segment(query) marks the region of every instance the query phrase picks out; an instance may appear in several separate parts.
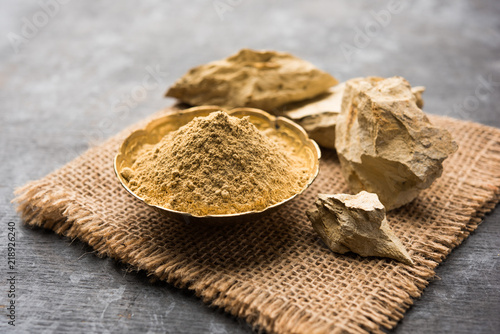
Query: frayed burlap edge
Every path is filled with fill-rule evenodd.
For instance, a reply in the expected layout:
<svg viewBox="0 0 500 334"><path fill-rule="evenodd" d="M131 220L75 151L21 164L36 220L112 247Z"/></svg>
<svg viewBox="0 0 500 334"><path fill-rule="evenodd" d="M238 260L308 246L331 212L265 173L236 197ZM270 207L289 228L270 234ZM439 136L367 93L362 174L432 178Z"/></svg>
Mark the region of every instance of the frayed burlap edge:
<svg viewBox="0 0 500 334"><path fill-rule="evenodd" d="M456 222L456 232L453 236L437 237L426 245L426 249L419 248L419 252L427 254L425 259L419 259L421 266L405 267L400 269L401 290L389 290L384 287L375 296L378 307L367 309L359 308L356 317L348 319L342 323L330 324L316 317L309 311L288 305L281 299L272 295L240 286L237 281L229 278L222 278L215 281L210 275L200 276L202 272L186 272L182 264L174 260L160 263L155 256L156 248L152 246L141 250L139 254L131 254L133 243L126 245L114 241L120 239L119 235L109 238L105 238L109 228L99 215L88 210L82 202L62 189L48 189L43 180L31 182L16 190L14 202L18 203L18 210L28 226L45 228L73 239L77 238L93 247L99 256L107 256L125 263L138 270L144 270L150 275L179 287L192 290L208 304L221 308L235 316L243 318L258 330L264 330L270 333L333 333L356 332L381 332L380 326L390 329L395 326L416 298L420 296L434 274L434 268L480 224L485 214L494 209L500 199L500 177L494 172L500 170L500 152L492 148L486 147L477 158L477 163L494 162L496 167L489 170L471 170L469 179L486 178L494 181L489 187L476 187L473 193L468 194L471 206L456 213L464 217L471 217L466 224ZM488 128L481 125L468 122L471 126ZM68 164L78 164L78 158ZM83 154L90 154L97 147ZM454 222L448 222L453 226Z"/></svg>

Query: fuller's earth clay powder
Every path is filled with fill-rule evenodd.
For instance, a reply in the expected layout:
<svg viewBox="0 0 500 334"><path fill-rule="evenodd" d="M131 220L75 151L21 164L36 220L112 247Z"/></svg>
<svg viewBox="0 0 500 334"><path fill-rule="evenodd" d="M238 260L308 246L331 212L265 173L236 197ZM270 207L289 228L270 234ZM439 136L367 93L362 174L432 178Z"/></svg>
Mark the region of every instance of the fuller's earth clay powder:
<svg viewBox="0 0 500 334"><path fill-rule="evenodd" d="M205 117L198 117L175 131L168 133L157 145L148 145L140 151L131 169L126 168L121 174L128 180L129 188L150 204L198 215L230 214L262 210L269 206L280 202L294 195L305 187L309 175L302 159L292 153L279 138L268 136L256 128L247 117L240 118L231 116L220 110Z"/></svg>

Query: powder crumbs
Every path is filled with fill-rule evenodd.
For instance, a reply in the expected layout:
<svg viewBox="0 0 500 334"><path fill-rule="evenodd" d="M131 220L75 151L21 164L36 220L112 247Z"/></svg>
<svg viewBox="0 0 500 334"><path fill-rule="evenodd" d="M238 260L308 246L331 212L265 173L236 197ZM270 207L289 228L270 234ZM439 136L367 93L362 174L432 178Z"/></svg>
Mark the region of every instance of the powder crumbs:
<svg viewBox="0 0 500 334"><path fill-rule="evenodd" d="M125 170L129 188L147 203L200 216L207 215L230 214L262 210L269 206L280 202L292 196L304 188L308 180L308 174L302 159L283 148L278 139L272 139L256 128L247 117L239 118L230 116L224 112L216 111L205 117L198 117L175 131L168 133L157 145L149 145L141 150L131 168Z"/></svg>

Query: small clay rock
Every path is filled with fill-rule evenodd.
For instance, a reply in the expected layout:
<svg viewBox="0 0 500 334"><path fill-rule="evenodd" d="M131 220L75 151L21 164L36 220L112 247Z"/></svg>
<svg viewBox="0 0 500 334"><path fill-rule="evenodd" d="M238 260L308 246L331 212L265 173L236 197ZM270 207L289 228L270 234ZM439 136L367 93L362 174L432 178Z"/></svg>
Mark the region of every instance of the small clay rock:
<svg viewBox="0 0 500 334"><path fill-rule="evenodd" d="M395 236L387 222L384 207L375 194L363 191L356 195L340 194L330 195L320 194L315 204L316 208L306 212L309 219L314 229L325 243L332 251L342 254L351 251L362 256L376 256L392 258L406 264L413 265L413 262L399 239Z"/></svg>
<svg viewBox="0 0 500 334"><path fill-rule="evenodd" d="M167 92L166 96L174 97L185 103L192 105L216 105L227 108L242 107L253 107L272 112L278 107L288 103L311 98L325 92L332 86L337 84L337 80L327 73L320 70L311 64L288 53L271 51L256 51L248 49L243 49L236 54L225 59L216 61L193 68L176 82Z"/></svg>
<svg viewBox="0 0 500 334"><path fill-rule="evenodd" d="M337 119L335 144L344 176L353 192L364 190L377 194L387 210L397 208L415 199L421 190L430 186L434 180L442 174L442 162L458 148L448 131L433 126L425 114L417 105L418 97L414 95L409 84L404 78L394 77L386 79L373 77L348 80L344 91L341 112Z"/></svg>

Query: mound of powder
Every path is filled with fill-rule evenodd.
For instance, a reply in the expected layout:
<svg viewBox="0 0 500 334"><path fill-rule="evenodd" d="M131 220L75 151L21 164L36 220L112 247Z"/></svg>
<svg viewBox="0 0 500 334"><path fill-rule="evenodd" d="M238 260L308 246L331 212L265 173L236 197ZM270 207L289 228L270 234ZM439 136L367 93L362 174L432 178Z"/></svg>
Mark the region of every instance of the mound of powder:
<svg viewBox="0 0 500 334"><path fill-rule="evenodd" d="M307 170L303 166L303 161L286 150L283 146L260 131L246 117L242 118L232 117L221 111L216 111L205 117L198 117L177 130L166 135L158 144L145 147L139 154L131 169L126 169L124 177L129 180L129 188L148 203L196 215L231 214L252 211L258 211L289 198L303 188L308 180Z"/></svg>

